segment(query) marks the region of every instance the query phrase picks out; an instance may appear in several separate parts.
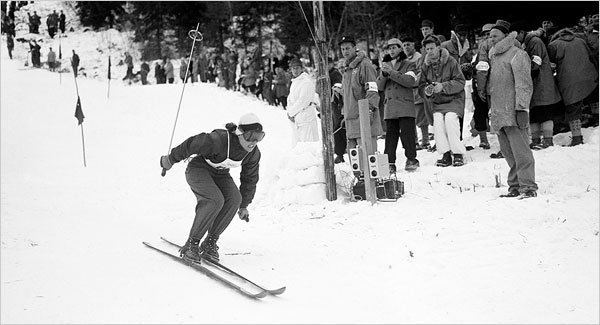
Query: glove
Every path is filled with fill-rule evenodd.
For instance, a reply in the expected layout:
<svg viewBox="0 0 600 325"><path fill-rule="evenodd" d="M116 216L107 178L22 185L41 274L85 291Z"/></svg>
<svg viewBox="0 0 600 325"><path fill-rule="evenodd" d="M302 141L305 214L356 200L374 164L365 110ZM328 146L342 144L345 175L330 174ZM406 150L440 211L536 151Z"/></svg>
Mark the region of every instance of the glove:
<svg viewBox="0 0 600 325"><path fill-rule="evenodd" d="M164 155L166 156L161 156L160 163L161 167L166 170L169 170L173 165L170 161L168 155Z"/></svg>
<svg viewBox="0 0 600 325"><path fill-rule="evenodd" d="M443 88L443 85L440 83L435 83L432 90L434 94L435 93L439 93L442 92Z"/></svg>
<svg viewBox="0 0 600 325"><path fill-rule="evenodd" d="M249 213L247 209L245 208L240 208L238 211L239 218L244 221L249 222Z"/></svg>
<svg viewBox="0 0 600 325"><path fill-rule="evenodd" d="M516 116L517 124L520 129L525 129L529 127L529 115L527 111L518 110L517 112L516 110Z"/></svg>

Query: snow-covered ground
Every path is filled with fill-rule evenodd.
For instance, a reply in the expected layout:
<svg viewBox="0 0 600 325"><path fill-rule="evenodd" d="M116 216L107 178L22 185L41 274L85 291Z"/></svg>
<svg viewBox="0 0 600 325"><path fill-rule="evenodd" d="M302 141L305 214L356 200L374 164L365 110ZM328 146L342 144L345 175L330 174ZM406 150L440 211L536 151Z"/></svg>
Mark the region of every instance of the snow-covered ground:
<svg viewBox="0 0 600 325"><path fill-rule="evenodd" d="M599 323L599 128L584 129L584 145L568 148L568 133L555 136L555 147L535 152L539 197L523 200L497 198L507 187L495 188L494 174L499 171L504 180L509 169L504 160L489 159L489 153L499 150L496 136L491 136L492 150L469 150L464 167L435 168L436 153L418 152L421 167L414 173L403 172L404 156L401 147L398 151L399 178L405 182L406 196L393 203L350 202L341 185L337 202L326 202L322 183L320 144L306 144L290 149L291 131L284 111L239 93L230 92L211 84L187 85L173 142L175 146L191 135L221 127L246 112L254 112L261 118L268 136L259 144L262 154L261 177L248 224L236 218L219 241L222 262L268 287L288 286L283 296L255 301L243 297L207 277L143 247L142 240L160 245L160 235L183 243L193 220L195 199L184 179L185 162L179 163L161 178L158 158L167 151L182 85L126 86L114 81L108 100L105 81L82 78L78 81L83 110L87 167L83 167L81 131L74 116L76 97L72 74L63 75L61 84L57 75L44 70L21 70L22 62L8 60L3 41L0 82L1 275L0 312L1 323ZM349 165L336 165L338 180L349 172ZM478 141L467 136L466 143L477 147ZM232 170L235 179L240 170Z"/></svg>

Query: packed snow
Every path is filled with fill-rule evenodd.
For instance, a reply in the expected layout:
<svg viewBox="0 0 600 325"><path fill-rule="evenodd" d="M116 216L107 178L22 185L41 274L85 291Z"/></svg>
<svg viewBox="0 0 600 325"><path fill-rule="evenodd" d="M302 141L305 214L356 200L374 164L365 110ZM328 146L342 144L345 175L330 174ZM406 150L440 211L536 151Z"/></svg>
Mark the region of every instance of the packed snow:
<svg viewBox="0 0 600 325"><path fill-rule="evenodd" d="M404 158L402 147L398 149L399 179L405 183L406 194L396 202L350 202L347 184L351 169L347 163L337 165L338 201L326 201L321 143L302 143L291 149L291 129L285 111L238 92L227 91L212 84L187 84L172 145L177 145L190 136L236 122L243 113L254 112L260 117L268 136L259 145L262 155L259 185L247 223L235 218L219 241L221 262L269 288L288 286L284 295L251 301L211 279L142 246L144 240L169 249L158 238L164 236L183 244L193 221L195 198L184 179L185 162L178 163L162 178L158 159L167 152L182 85L128 86L114 80L107 99L107 81L81 77L77 81L85 119L83 127L87 168L83 166L82 131L73 115L77 98L73 74L58 75L41 69L22 70L23 61L8 59L3 41L1 65L1 143L1 272L0 315L3 323L599 323L599 269L599 128L583 129L585 145L568 148L569 134L555 135L555 146L535 153L539 197L523 200L497 198L508 190L504 181L509 169L505 161L488 157L499 148L496 136L490 136L491 150L481 150L465 129L465 143L477 148L467 153L464 167L435 168L436 153L418 151L421 167L414 173L403 172ZM501 174L503 187L495 188L495 175ZM237 182L239 168L231 172Z"/></svg>

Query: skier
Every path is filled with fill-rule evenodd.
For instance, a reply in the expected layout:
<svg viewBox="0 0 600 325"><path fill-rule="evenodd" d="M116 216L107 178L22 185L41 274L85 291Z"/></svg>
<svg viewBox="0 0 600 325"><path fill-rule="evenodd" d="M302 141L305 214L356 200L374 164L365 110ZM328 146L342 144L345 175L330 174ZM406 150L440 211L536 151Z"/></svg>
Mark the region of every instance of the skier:
<svg viewBox="0 0 600 325"><path fill-rule="evenodd" d="M219 260L217 241L219 237L229 224L237 211L240 219L249 222L249 213L247 208L254 197L259 176L259 165L261 154L256 144L265 137L262 126L257 116L251 112L242 116L237 126L233 123L227 123L226 129L216 129L209 133L201 133L189 138L178 146L172 149L170 154L160 158L160 165L165 170L169 170L172 165L193 155L197 155L189 163L186 170L186 179L197 199L194 221L187 242L180 250L180 254L183 258L194 261L199 261L201 257L205 259L215 261ZM241 166L239 191L230 174L229 170ZM206 238L199 247L200 241L207 232Z"/></svg>

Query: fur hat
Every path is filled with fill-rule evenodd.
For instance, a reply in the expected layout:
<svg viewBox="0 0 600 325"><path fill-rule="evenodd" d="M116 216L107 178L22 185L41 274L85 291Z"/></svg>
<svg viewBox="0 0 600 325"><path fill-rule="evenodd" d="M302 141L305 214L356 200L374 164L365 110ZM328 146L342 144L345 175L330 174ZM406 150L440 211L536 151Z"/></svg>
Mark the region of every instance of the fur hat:
<svg viewBox="0 0 600 325"><path fill-rule="evenodd" d="M392 45L396 45L400 48L402 48L402 43L399 39L395 38L392 38L388 40L384 48L388 49L387 48Z"/></svg>

